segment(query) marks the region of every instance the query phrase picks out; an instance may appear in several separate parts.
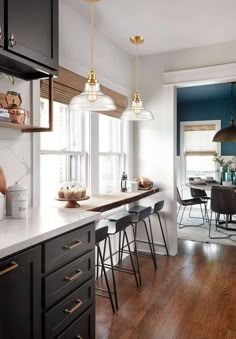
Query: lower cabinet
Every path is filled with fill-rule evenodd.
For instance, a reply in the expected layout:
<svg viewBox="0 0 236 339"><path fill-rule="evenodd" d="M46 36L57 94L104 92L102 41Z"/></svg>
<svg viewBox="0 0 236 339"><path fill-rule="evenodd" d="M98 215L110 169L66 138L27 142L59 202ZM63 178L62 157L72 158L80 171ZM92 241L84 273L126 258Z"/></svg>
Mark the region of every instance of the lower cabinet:
<svg viewBox="0 0 236 339"><path fill-rule="evenodd" d="M41 338L41 245L0 262L0 339L14 339L18 338L27 339L37 339Z"/></svg>
<svg viewBox="0 0 236 339"><path fill-rule="evenodd" d="M95 306L92 306L81 316L64 332L57 338L60 339L76 339L74 338L81 339L86 339L95 338Z"/></svg>
<svg viewBox="0 0 236 339"><path fill-rule="evenodd" d="M0 261L0 339L70 339L95 339L95 284L94 280L95 240L94 224L89 224L82 227L47 241L30 249Z"/></svg>

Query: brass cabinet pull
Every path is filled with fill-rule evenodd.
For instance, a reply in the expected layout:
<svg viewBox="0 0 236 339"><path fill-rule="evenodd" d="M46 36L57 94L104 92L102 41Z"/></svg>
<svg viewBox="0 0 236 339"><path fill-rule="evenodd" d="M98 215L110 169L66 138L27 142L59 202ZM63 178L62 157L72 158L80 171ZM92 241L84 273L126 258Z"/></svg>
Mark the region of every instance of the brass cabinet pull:
<svg viewBox="0 0 236 339"><path fill-rule="evenodd" d="M75 306L70 309L66 309L63 311L67 314L71 314L73 313L80 308L83 303L80 299L77 299L76 302L77 304Z"/></svg>
<svg viewBox="0 0 236 339"><path fill-rule="evenodd" d="M67 249L70 250L78 247L83 243L80 241L75 241L75 243L67 245L64 246L64 249L67 250Z"/></svg>
<svg viewBox="0 0 236 339"><path fill-rule="evenodd" d="M78 278L83 272L79 269L76 270L77 273L71 277L66 276L64 279L64 280L72 282L70 281L72 281Z"/></svg>
<svg viewBox="0 0 236 339"><path fill-rule="evenodd" d="M4 34L2 32L2 28L0 25L0 42L3 42L4 40Z"/></svg>
<svg viewBox="0 0 236 339"><path fill-rule="evenodd" d="M16 42L15 37L13 33L14 32L11 32L10 37L8 40L9 47L13 47L12 48L16 46Z"/></svg>
<svg viewBox="0 0 236 339"><path fill-rule="evenodd" d="M17 263L13 261L13 262L10 263L11 266L10 266L5 269L1 271L0 272L0 276L1 276L17 268L18 266L18 264Z"/></svg>

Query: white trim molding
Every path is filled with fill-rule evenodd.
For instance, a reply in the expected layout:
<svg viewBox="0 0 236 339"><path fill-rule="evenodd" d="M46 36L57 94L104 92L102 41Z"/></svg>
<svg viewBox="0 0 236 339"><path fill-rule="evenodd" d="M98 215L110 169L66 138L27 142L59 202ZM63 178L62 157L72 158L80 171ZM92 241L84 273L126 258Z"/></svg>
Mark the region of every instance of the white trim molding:
<svg viewBox="0 0 236 339"><path fill-rule="evenodd" d="M212 66L198 68L181 70L179 71L164 72L162 76L163 78L163 85L175 85L178 87L186 87L195 85L211 84L234 81L236 80L236 63L231 63L227 64L224 64Z"/></svg>

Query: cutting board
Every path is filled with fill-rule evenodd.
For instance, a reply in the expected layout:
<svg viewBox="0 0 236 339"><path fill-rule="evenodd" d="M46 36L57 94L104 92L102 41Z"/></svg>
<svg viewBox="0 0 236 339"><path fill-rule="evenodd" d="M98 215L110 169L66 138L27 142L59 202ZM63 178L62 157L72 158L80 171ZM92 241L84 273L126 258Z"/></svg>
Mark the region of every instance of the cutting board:
<svg viewBox="0 0 236 339"><path fill-rule="evenodd" d="M4 173L1 167L0 168L0 192L5 195L6 191L6 181Z"/></svg>

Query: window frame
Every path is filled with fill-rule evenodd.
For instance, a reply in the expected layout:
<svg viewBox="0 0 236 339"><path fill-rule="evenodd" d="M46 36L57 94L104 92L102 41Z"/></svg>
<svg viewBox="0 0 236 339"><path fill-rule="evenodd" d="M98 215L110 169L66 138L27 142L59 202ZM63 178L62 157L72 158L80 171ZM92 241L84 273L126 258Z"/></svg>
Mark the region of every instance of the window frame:
<svg viewBox="0 0 236 339"><path fill-rule="evenodd" d="M198 125L215 124L216 126L216 131L220 130L221 128L221 120L203 120L199 121L181 121L180 124L180 172L180 178L181 186L186 186L186 158L184 152L184 126L189 125ZM216 148L216 152L219 154L221 154L221 143L217 143Z"/></svg>
<svg viewBox="0 0 236 339"><path fill-rule="evenodd" d="M103 152L98 151L98 157L100 160L100 156L107 156L105 157L114 156L118 156L120 161L121 167L121 171L120 175L124 171L126 171L125 167L126 163L126 154L124 151L124 129L125 131L124 125L124 121L120 120L120 131L119 135L120 145L120 152L115 152L111 151ZM110 144L112 144L112 133L109 133ZM100 167L99 169L99 179L100 177ZM98 134L99 132L99 125L98 127ZM100 189L98 186L99 192L100 194ZM115 119L116 118L110 117L111 118ZM109 130L111 131L111 127ZM100 162L99 160L98 165ZM99 118L98 119L99 121ZM123 167L123 170L122 169Z"/></svg>
<svg viewBox="0 0 236 339"><path fill-rule="evenodd" d="M85 128L86 124L86 120L85 116L86 112L82 114L81 124L80 131L75 134L81 134L81 149L77 151L75 150L70 150L70 144L71 122L71 115L68 109L68 114L65 123L66 123L65 130L68 137L66 142L65 149L41 149L41 139L44 135L43 133L40 137L39 146L39 156L44 155L60 155L65 156L66 161L65 176L65 181L78 180L80 181L80 179L72 177L73 170L77 173L78 166L78 162L74 169L73 169L71 164L72 160L72 157L80 157L80 162L79 162L81 169L82 174L80 176L84 178L83 182L87 187L88 183L88 154L86 151ZM40 100L49 100L41 97ZM59 104L66 105L66 104L58 102ZM41 200L41 193L40 195L40 202ZM40 179L41 177L41 171L40 173ZM60 185L60 183L57 184Z"/></svg>

